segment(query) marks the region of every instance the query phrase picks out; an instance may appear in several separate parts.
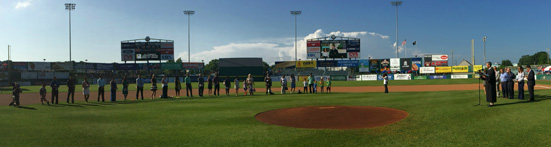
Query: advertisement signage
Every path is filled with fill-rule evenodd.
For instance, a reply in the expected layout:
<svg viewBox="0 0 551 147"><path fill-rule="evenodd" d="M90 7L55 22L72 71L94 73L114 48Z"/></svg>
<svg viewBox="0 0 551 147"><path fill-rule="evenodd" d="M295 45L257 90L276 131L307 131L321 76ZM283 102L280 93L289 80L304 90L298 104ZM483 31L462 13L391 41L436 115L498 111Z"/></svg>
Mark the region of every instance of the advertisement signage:
<svg viewBox="0 0 551 147"><path fill-rule="evenodd" d="M428 55L427 54L424 58L424 66L427 67L432 66L432 56Z"/></svg>
<svg viewBox="0 0 551 147"><path fill-rule="evenodd" d="M452 72L452 68L448 66L444 66L440 67L435 67L435 72L438 73L450 73Z"/></svg>
<svg viewBox="0 0 551 147"><path fill-rule="evenodd" d="M313 59L320 58L321 56L321 42L319 41L307 41L307 59Z"/></svg>
<svg viewBox="0 0 551 147"><path fill-rule="evenodd" d="M429 79L447 79L447 75L433 75L429 77L431 78Z"/></svg>
<svg viewBox="0 0 551 147"><path fill-rule="evenodd" d="M22 71L27 70L28 66L28 63L26 62L12 62L13 64L13 69L16 70Z"/></svg>
<svg viewBox="0 0 551 147"><path fill-rule="evenodd" d="M320 54L318 53L307 53L307 59L313 59L320 58Z"/></svg>
<svg viewBox="0 0 551 147"><path fill-rule="evenodd" d="M331 81L346 81L347 80L347 76L345 75L331 75L330 77Z"/></svg>
<svg viewBox="0 0 551 147"><path fill-rule="evenodd" d="M318 53L319 55L320 51L320 47L308 47L307 49L307 53Z"/></svg>
<svg viewBox="0 0 551 147"><path fill-rule="evenodd" d="M52 70L61 71L66 71L73 70L73 63L71 62L60 62L54 63L56 62L52 63L51 64L51 68Z"/></svg>
<svg viewBox="0 0 551 147"><path fill-rule="evenodd" d="M315 68L316 66L316 61L297 61L297 66L295 67L300 68Z"/></svg>
<svg viewBox="0 0 551 147"><path fill-rule="evenodd" d="M416 80L427 79L427 76L415 76L414 79Z"/></svg>
<svg viewBox="0 0 551 147"><path fill-rule="evenodd" d="M337 67L337 61L317 61L318 63L317 62L317 67Z"/></svg>
<svg viewBox="0 0 551 147"><path fill-rule="evenodd" d="M29 62L28 65L28 70L37 71L44 71L51 70L51 64L48 62Z"/></svg>
<svg viewBox="0 0 551 147"><path fill-rule="evenodd" d="M423 74L431 74L435 73L435 67L420 67L420 73Z"/></svg>
<svg viewBox="0 0 551 147"><path fill-rule="evenodd" d="M183 67L182 63L162 63L161 65L161 69L164 70L166 69L171 70L181 70Z"/></svg>
<svg viewBox="0 0 551 147"><path fill-rule="evenodd" d="M337 66L340 67L358 67L358 61L356 60L338 60L337 62Z"/></svg>
<svg viewBox="0 0 551 147"><path fill-rule="evenodd" d="M74 65L74 69L91 69L91 70L95 69L94 65L96 64L86 63L75 63Z"/></svg>
<svg viewBox="0 0 551 147"><path fill-rule="evenodd" d="M204 64L200 62L195 62L197 63L182 63L182 68L185 69L202 69L204 68ZM291 61L293 64L295 63Z"/></svg>
<svg viewBox="0 0 551 147"><path fill-rule="evenodd" d="M27 80L32 79L37 79L37 73L35 72L21 72L21 79Z"/></svg>
<svg viewBox="0 0 551 147"><path fill-rule="evenodd" d="M319 41L307 41L307 47L320 47L321 46L321 42Z"/></svg>
<svg viewBox="0 0 551 147"><path fill-rule="evenodd" d="M380 71L390 71L390 60L388 59L381 59L380 62Z"/></svg>
<svg viewBox="0 0 551 147"><path fill-rule="evenodd" d="M448 61L448 55L432 55L432 61Z"/></svg>
<svg viewBox="0 0 551 147"><path fill-rule="evenodd" d="M275 62L275 68L278 69L288 68L295 67L295 61L285 61L283 62Z"/></svg>
<svg viewBox="0 0 551 147"><path fill-rule="evenodd" d="M422 62L422 58L413 58L411 59L412 63L412 69L410 70L415 71L419 71L419 68L422 67L423 63Z"/></svg>
<svg viewBox="0 0 551 147"><path fill-rule="evenodd" d="M468 66L452 66L452 72L455 73L464 73L468 72Z"/></svg>
<svg viewBox="0 0 551 147"><path fill-rule="evenodd" d="M122 61L134 61L135 59L135 49L121 49L121 57Z"/></svg>
<svg viewBox="0 0 551 147"><path fill-rule="evenodd" d="M483 66L481 65L474 65L473 67L473 71L476 72L483 69Z"/></svg>
<svg viewBox="0 0 551 147"><path fill-rule="evenodd" d="M48 79L53 79L54 75L54 73L52 72L38 72L37 74L37 78L40 79L46 79L50 80Z"/></svg>
<svg viewBox="0 0 551 147"><path fill-rule="evenodd" d="M117 70L136 70L137 68L137 64L117 64L116 67Z"/></svg>
<svg viewBox="0 0 551 147"><path fill-rule="evenodd" d="M97 71L98 70L114 70L113 64L96 64Z"/></svg>
<svg viewBox="0 0 551 147"><path fill-rule="evenodd" d="M387 74L388 78L388 80L394 80L394 74ZM377 76L377 80L383 80L383 77L382 76L384 75L380 74Z"/></svg>
<svg viewBox="0 0 551 147"><path fill-rule="evenodd" d="M468 79L468 75L451 75L451 79Z"/></svg>
<svg viewBox="0 0 551 147"><path fill-rule="evenodd" d="M411 80L411 74L394 74L394 80Z"/></svg>
<svg viewBox="0 0 551 147"><path fill-rule="evenodd" d="M361 81L373 81L377 80L377 75L361 75L360 77Z"/></svg>
<svg viewBox="0 0 551 147"><path fill-rule="evenodd" d="M400 61L400 70L403 71L410 71L412 67L412 63L411 58L401 58Z"/></svg>
<svg viewBox="0 0 551 147"><path fill-rule="evenodd" d="M378 59L370 59L372 60L368 60L370 61L369 67L370 69L368 70L373 71L380 71L380 60Z"/></svg>
<svg viewBox="0 0 551 147"><path fill-rule="evenodd" d="M400 69L400 58L391 58L390 61L390 70L393 71L399 71Z"/></svg>
<svg viewBox="0 0 551 147"><path fill-rule="evenodd" d="M369 67L370 60L358 60L359 66L359 72L369 72L370 70L370 65Z"/></svg>

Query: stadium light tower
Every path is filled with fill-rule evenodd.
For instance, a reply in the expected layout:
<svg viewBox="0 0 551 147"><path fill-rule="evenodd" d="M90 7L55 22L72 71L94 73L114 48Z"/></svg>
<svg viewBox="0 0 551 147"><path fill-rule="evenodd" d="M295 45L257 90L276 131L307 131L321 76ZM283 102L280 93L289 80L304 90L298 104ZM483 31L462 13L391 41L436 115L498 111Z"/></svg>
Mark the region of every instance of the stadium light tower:
<svg viewBox="0 0 551 147"><path fill-rule="evenodd" d="M75 8L76 4L72 3L65 3L65 9L69 11L69 50L70 56L69 54L70 60L68 61L72 61L72 59L71 54L72 56L71 49L71 45L72 47L71 42L71 11L75 10Z"/></svg>
<svg viewBox="0 0 551 147"><path fill-rule="evenodd" d="M295 70L296 72L297 58L297 15L300 15L302 11L290 11L291 14L295 16Z"/></svg>
<svg viewBox="0 0 551 147"><path fill-rule="evenodd" d="M483 37L483 43L484 41L483 45L484 43L483 47L484 57L484 65L486 62L486 56L485 52L486 54L485 49L486 36Z"/></svg>
<svg viewBox="0 0 551 147"><path fill-rule="evenodd" d="M190 50L190 16L193 15L194 15L195 11L188 10L184 10L186 11L183 11L186 16L187 14L188 18L188 63L190 63L190 53L191 55Z"/></svg>
<svg viewBox="0 0 551 147"><path fill-rule="evenodd" d="M398 13L397 9L398 11L398 5L399 7L402 3L402 1L392 1L391 4L395 6L396 6L396 58L399 58L398 49Z"/></svg>

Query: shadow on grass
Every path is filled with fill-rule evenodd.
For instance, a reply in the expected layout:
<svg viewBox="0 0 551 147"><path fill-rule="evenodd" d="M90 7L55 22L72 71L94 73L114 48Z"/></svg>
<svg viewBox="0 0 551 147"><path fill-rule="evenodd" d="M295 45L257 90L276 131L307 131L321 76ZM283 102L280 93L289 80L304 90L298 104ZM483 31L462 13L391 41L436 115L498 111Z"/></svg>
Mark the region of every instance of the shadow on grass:
<svg viewBox="0 0 551 147"><path fill-rule="evenodd" d="M15 107L18 108L30 110L38 110L36 108L23 106L19 106Z"/></svg>
<svg viewBox="0 0 551 147"><path fill-rule="evenodd" d="M525 99L526 100L520 100L516 102L509 103L497 104L493 106L503 106L517 104L533 103L549 100L551 99L551 96L535 95L534 94L535 101L529 101Z"/></svg>

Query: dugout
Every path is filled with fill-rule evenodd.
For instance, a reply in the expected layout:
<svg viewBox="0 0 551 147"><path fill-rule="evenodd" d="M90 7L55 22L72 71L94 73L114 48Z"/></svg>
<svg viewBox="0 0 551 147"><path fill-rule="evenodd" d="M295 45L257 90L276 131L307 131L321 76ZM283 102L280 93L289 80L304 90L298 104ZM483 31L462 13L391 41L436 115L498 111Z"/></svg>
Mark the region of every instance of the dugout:
<svg viewBox="0 0 551 147"><path fill-rule="evenodd" d="M255 81L259 82L263 81L264 75L264 71L263 62L262 58L220 58L219 61L219 75L221 79L225 79L226 76L231 76L229 77L233 80L235 76L239 77L240 81L246 78L248 74L251 74Z"/></svg>

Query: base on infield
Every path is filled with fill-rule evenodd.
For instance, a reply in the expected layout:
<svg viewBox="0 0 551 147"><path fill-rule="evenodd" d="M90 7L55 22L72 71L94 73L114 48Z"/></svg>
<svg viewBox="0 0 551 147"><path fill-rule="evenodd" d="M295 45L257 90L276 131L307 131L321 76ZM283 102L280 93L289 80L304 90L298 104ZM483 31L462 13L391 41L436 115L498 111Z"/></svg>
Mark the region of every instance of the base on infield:
<svg viewBox="0 0 551 147"><path fill-rule="evenodd" d="M282 109L271 110L257 114L256 119L264 123L285 126L298 128L321 129L349 129L370 128L387 125L401 120L407 117L408 113L404 111L390 108L366 106L311 106L309 107L301 107Z"/></svg>

